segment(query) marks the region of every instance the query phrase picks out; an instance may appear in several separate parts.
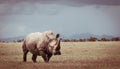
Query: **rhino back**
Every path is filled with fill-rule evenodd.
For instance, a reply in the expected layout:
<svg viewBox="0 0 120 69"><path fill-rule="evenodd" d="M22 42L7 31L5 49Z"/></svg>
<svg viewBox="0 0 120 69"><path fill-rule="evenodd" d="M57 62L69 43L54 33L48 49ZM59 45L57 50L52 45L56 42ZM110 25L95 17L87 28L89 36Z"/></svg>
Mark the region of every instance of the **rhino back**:
<svg viewBox="0 0 120 69"><path fill-rule="evenodd" d="M26 46L28 49L29 50L33 50L37 48L37 44L42 41L42 33L37 33L39 32L35 33L32 33L28 35L25 39Z"/></svg>

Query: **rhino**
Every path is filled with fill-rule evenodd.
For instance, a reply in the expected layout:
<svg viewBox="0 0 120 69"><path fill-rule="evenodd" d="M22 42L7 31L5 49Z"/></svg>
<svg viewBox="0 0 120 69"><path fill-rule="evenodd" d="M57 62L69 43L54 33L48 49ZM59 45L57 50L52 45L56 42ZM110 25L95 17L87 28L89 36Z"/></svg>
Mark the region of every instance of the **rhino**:
<svg viewBox="0 0 120 69"><path fill-rule="evenodd" d="M30 52L32 53L32 61L35 62L36 62L37 55L38 56L42 56L42 57L44 61L45 62L49 62L49 61L53 54L54 55L61 55L60 47L61 49L60 45L60 41L59 36L61 35L57 34L56 33L56 37L52 31L47 31L45 32L41 32L43 33L39 32L32 33L28 35L27 35L23 42L22 46L23 54L23 62L26 62L27 60L27 53Z"/></svg>

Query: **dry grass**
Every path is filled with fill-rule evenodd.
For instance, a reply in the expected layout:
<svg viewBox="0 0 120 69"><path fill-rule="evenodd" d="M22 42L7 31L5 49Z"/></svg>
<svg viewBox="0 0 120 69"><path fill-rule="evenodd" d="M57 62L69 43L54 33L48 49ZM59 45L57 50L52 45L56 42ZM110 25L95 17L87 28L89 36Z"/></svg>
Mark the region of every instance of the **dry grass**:
<svg viewBox="0 0 120 69"><path fill-rule="evenodd" d="M41 57L39 56L37 59L38 62L37 63L33 63L31 59L31 55L32 56L29 52L28 57L28 62L24 63L23 61L22 63L22 52L21 43L0 43L0 69L120 69L120 42L62 42L61 44L62 50L61 48L62 55L58 56L53 56L51 59L49 63L45 63Z"/></svg>

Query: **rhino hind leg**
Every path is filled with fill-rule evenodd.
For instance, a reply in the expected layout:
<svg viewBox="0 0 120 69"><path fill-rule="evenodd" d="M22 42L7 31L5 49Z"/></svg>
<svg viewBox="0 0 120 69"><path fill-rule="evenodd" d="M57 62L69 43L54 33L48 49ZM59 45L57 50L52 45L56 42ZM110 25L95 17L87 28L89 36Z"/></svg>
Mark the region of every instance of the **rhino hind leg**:
<svg viewBox="0 0 120 69"><path fill-rule="evenodd" d="M24 50L23 53L23 62L26 62L27 60L27 56L28 50Z"/></svg>
<svg viewBox="0 0 120 69"><path fill-rule="evenodd" d="M27 60L27 54L29 51L26 47L25 40L22 45L23 55L23 62L26 62Z"/></svg>
<svg viewBox="0 0 120 69"><path fill-rule="evenodd" d="M33 54L32 57L33 62L36 62L37 55Z"/></svg>

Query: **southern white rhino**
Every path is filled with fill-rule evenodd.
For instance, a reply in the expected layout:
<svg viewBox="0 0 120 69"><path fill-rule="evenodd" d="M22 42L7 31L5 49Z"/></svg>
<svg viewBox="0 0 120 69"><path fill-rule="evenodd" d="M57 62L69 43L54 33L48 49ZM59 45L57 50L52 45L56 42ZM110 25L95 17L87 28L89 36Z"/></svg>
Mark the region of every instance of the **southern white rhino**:
<svg viewBox="0 0 120 69"><path fill-rule="evenodd" d="M42 56L42 58L43 58L45 62L49 62L50 59L53 54L56 55L61 55L60 48L60 43L59 34L56 35L56 37L52 31L47 31L42 33L40 32L38 32L32 33L27 36L26 37L23 42L22 46L23 52L23 61L26 62L27 60L27 53L30 52L33 54L32 57L33 62L37 62L36 61L37 56Z"/></svg>

